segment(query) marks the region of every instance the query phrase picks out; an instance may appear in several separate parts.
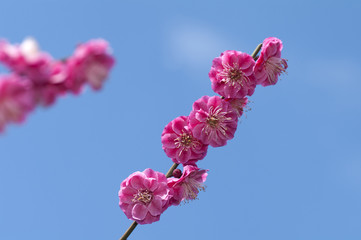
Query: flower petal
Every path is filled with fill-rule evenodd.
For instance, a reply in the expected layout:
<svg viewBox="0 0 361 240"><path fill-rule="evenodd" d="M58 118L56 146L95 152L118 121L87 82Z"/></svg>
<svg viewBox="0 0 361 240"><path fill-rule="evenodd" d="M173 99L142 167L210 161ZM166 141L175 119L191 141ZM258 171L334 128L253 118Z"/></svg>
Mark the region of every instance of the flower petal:
<svg viewBox="0 0 361 240"><path fill-rule="evenodd" d="M145 175L143 173L139 173L139 174L133 176L130 180L130 185L135 189L143 189L144 187L144 181L143 183L144 177L141 175Z"/></svg>
<svg viewBox="0 0 361 240"><path fill-rule="evenodd" d="M135 204L132 210L132 217L136 220L143 220L145 217L148 211L146 206L144 204L138 203L136 204Z"/></svg>
<svg viewBox="0 0 361 240"><path fill-rule="evenodd" d="M162 212L162 207L163 203L162 199L158 196L154 196L153 200L152 201L148 206L148 211L154 216L160 215Z"/></svg>

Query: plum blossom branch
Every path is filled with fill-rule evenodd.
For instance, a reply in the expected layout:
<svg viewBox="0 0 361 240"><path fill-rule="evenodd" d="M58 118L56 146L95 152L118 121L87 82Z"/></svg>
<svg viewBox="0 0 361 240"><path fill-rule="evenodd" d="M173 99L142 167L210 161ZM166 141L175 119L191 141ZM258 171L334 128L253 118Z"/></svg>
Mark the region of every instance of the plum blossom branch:
<svg viewBox="0 0 361 240"><path fill-rule="evenodd" d="M126 231L120 239L121 240L127 240L127 239L134 230L138 224L135 220ZM168 178L172 177L173 173L174 170L178 168L179 163L174 163L170 168L165 176ZM262 44L259 44L254 51L251 56L255 61L257 59L257 55L261 49L262 48ZM223 96L222 99L224 98Z"/></svg>

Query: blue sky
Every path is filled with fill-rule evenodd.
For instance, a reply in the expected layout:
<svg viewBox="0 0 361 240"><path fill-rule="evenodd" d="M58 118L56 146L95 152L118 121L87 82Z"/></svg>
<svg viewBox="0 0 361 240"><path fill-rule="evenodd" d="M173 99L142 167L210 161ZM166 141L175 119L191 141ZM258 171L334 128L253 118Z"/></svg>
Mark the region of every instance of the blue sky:
<svg viewBox="0 0 361 240"><path fill-rule="evenodd" d="M361 3L357 1L306 1L294 3L287 1L93 1L46 0L28 1L3 1L0 16L0 37L19 43L27 36L35 37L42 48L58 59L70 55L77 43L100 37L109 41L117 61L109 79L101 92L94 92L87 88L80 96L67 96L58 100L53 107L46 109L39 108L29 116L25 124L8 127L6 133L0 136L0 239L118 239L131 223L119 208L117 194L121 181L135 171L142 171L147 167L165 173L172 164L161 148L160 135L165 125L177 116L189 114L194 101L204 95L213 95L208 76L212 60L225 50L238 50L250 53L265 37L276 36L284 42L283 57L288 59L289 69L276 86L263 88L258 86L251 100L251 110L242 119L235 136L225 147L210 149L206 158L199 162L199 166L209 170L206 192L201 193L198 200L182 206L169 208L157 223L137 227L130 239L176 239L319 240L361 240L361 103L360 99L361 81L360 41Z"/></svg>

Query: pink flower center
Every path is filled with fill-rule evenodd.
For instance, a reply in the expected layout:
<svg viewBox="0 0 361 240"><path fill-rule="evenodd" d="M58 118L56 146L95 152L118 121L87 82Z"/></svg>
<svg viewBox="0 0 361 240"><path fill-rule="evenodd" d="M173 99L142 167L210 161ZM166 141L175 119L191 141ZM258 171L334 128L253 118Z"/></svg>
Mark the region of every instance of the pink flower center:
<svg viewBox="0 0 361 240"><path fill-rule="evenodd" d="M209 127L216 128L217 126L219 121L216 117L212 116L211 116L207 118L207 123L211 126Z"/></svg>
<svg viewBox="0 0 361 240"><path fill-rule="evenodd" d="M182 148L182 149L179 153L179 155L181 155L183 151L187 151L191 148L194 149L198 147L199 147L200 143L195 139L194 139L192 135L185 132L183 132L179 137L174 140L176 148Z"/></svg>
<svg viewBox="0 0 361 240"><path fill-rule="evenodd" d="M220 75L222 78L221 82L225 82L223 83L228 84L231 86L235 86L237 84L241 86L242 86L249 80L247 76L244 73L238 65L238 63L234 63L232 67L229 63L225 64L222 64L224 68Z"/></svg>
<svg viewBox="0 0 361 240"><path fill-rule="evenodd" d="M224 135L226 135L227 127L227 122L231 120L231 118L225 116L229 112L223 112L221 107L219 106L218 105L215 109L212 105L209 109L208 116L206 120L206 124L207 123L203 129L208 136L209 134L209 138L211 138L214 133L219 131Z"/></svg>
<svg viewBox="0 0 361 240"><path fill-rule="evenodd" d="M275 84L279 75L286 72L287 64L287 60L276 57L270 57L265 63L264 68L266 69L267 77L268 75L268 80L270 83L271 84Z"/></svg>
<svg viewBox="0 0 361 240"><path fill-rule="evenodd" d="M141 203L147 204L152 201L153 196L152 192L151 192L148 190L138 190L138 193L133 195L134 197L132 201L135 202L143 202Z"/></svg>
<svg viewBox="0 0 361 240"><path fill-rule="evenodd" d="M193 138L190 134L184 133L182 133L176 140L176 145L179 145L176 147L181 147L179 146L186 147L190 147L191 143L192 145Z"/></svg>

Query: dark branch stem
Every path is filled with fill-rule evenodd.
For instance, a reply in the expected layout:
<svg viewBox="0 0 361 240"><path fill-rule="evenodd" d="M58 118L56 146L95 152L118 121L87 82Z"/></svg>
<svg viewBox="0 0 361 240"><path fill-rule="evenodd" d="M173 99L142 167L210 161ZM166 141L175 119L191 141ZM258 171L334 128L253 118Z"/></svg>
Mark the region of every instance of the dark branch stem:
<svg viewBox="0 0 361 240"><path fill-rule="evenodd" d="M259 51L261 50L262 44L259 44L254 51L251 56L253 56L251 57L255 59Z"/></svg>
<svg viewBox="0 0 361 240"><path fill-rule="evenodd" d="M166 178L168 178L172 176L173 175L173 171L177 168L179 164L175 163L174 163L168 171L166 175Z"/></svg>
<svg viewBox="0 0 361 240"><path fill-rule="evenodd" d="M138 224L135 220L120 239L121 240L127 240L127 239L132 232L136 227Z"/></svg>

